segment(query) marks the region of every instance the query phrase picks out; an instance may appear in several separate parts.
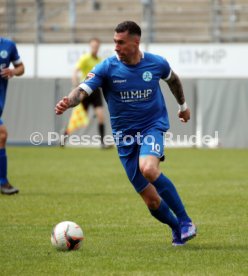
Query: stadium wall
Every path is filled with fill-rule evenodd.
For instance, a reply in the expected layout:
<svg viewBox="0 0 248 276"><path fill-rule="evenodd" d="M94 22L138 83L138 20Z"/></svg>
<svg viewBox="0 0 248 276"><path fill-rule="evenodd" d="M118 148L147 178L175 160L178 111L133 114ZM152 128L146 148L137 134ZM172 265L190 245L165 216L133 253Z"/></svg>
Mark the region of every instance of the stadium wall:
<svg viewBox="0 0 248 276"><path fill-rule="evenodd" d="M187 147L191 146L202 147L222 147L243 148L248 147L248 130L247 123L248 113L247 109L248 95L247 89L248 85L248 80L208 79L195 80L191 79L183 79L183 84L187 100L192 112L192 117L188 124L182 124L177 117L177 105L175 100L165 83L161 82L169 113L171 123L171 127L166 142L168 146L182 146ZM58 99L67 94L71 87L70 79L14 79L10 83L3 119L8 128L9 136L9 144L20 144L31 145L30 140L30 136L34 133L39 132L43 137L42 144L47 145L51 133L61 133L66 125L71 111L67 111L63 116L56 116L54 112L54 107ZM90 113L90 126L75 133L80 136L97 134L97 123L91 108ZM106 110L106 116L107 134L111 134L111 130L109 121L107 107ZM54 140L54 144L58 143ZM79 146L83 144L78 143Z"/></svg>

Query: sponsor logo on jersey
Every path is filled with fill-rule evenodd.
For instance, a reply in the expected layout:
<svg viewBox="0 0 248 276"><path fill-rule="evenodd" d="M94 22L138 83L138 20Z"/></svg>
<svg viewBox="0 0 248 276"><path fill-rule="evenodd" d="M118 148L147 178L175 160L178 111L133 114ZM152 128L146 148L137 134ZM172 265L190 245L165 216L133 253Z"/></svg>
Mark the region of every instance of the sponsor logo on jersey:
<svg viewBox="0 0 248 276"><path fill-rule="evenodd" d="M91 79L96 76L95 75L95 74L90 72L90 73L87 74L86 81Z"/></svg>
<svg viewBox="0 0 248 276"><path fill-rule="evenodd" d="M113 80L113 83L126 83L128 81L125 79L121 80Z"/></svg>
<svg viewBox="0 0 248 276"><path fill-rule="evenodd" d="M2 50L0 53L0 57L4 59L8 57L8 52L6 50Z"/></svg>
<svg viewBox="0 0 248 276"><path fill-rule="evenodd" d="M149 71L145 71L142 76L144 81L148 82L152 80L152 73Z"/></svg>
<svg viewBox="0 0 248 276"><path fill-rule="evenodd" d="M151 96L152 92L152 89L148 89L144 90L139 90L121 91L120 94L121 99L124 103L125 102L144 101L149 100Z"/></svg>

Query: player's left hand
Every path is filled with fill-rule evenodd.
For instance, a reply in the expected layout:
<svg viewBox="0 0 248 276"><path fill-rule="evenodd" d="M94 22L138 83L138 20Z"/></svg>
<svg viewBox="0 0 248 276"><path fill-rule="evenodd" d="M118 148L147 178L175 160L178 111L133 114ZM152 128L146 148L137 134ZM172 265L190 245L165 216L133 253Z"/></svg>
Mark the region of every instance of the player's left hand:
<svg viewBox="0 0 248 276"><path fill-rule="evenodd" d="M12 78L14 75L14 70L9 68L3 68L2 70L1 68L0 74L3 78L8 79Z"/></svg>
<svg viewBox="0 0 248 276"><path fill-rule="evenodd" d="M189 121L190 119L190 109L188 108L184 111L178 111L178 116L181 122L185 123Z"/></svg>

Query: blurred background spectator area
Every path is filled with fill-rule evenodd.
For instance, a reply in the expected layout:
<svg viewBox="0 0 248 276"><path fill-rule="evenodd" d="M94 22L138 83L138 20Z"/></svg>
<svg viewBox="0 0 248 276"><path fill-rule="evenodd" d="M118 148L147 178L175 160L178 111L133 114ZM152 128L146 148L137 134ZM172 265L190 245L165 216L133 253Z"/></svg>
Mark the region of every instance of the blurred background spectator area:
<svg viewBox="0 0 248 276"><path fill-rule="evenodd" d="M46 0L0 0L0 32L2 36L10 37L18 43L82 43L87 42L94 35L106 43L112 42L113 30L115 25L124 20L133 20L140 24L144 31L143 40L149 43L200 43L223 42L248 42L248 0L242 0L135 0Z"/></svg>

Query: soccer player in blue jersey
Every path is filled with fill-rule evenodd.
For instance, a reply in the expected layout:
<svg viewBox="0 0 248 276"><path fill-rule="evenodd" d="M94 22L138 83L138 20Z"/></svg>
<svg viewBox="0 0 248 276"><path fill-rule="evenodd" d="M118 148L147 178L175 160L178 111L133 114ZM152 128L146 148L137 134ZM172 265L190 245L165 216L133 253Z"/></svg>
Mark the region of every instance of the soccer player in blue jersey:
<svg viewBox="0 0 248 276"><path fill-rule="evenodd" d="M6 127L5 127L1 118L3 112L8 84L8 80L14 76L19 76L23 75L24 71L24 66L20 58L15 44L13 41L0 37L0 189L2 194L11 195L19 192L19 190L11 185L8 180L7 175L7 158L6 151L7 131ZM10 63L13 63L14 68L9 68Z"/></svg>
<svg viewBox="0 0 248 276"><path fill-rule="evenodd" d="M190 118L190 110L187 106L181 83L177 75L173 72L168 63L163 57L149 53L140 51L139 47L141 35L141 29L135 22L126 21L119 24L115 30L114 39L116 55L108 58L93 69L86 80L77 88L71 91L69 95L57 103L55 110L57 114L61 114L69 108L75 106L81 102L83 98L89 95L98 87L102 87L104 96L108 105L112 128L120 159L129 179L146 204L152 216L161 222L170 226L172 230L172 242L173 246L183 245L189 240L196 236L196 228L191 219L188 215L173 183L160 171L159 164L164 158L163 134L169 129L169 120L163 96L160 88L159 81L161 79L167 82L179 105L178 116L182 122L187 122Z"/></svg>

